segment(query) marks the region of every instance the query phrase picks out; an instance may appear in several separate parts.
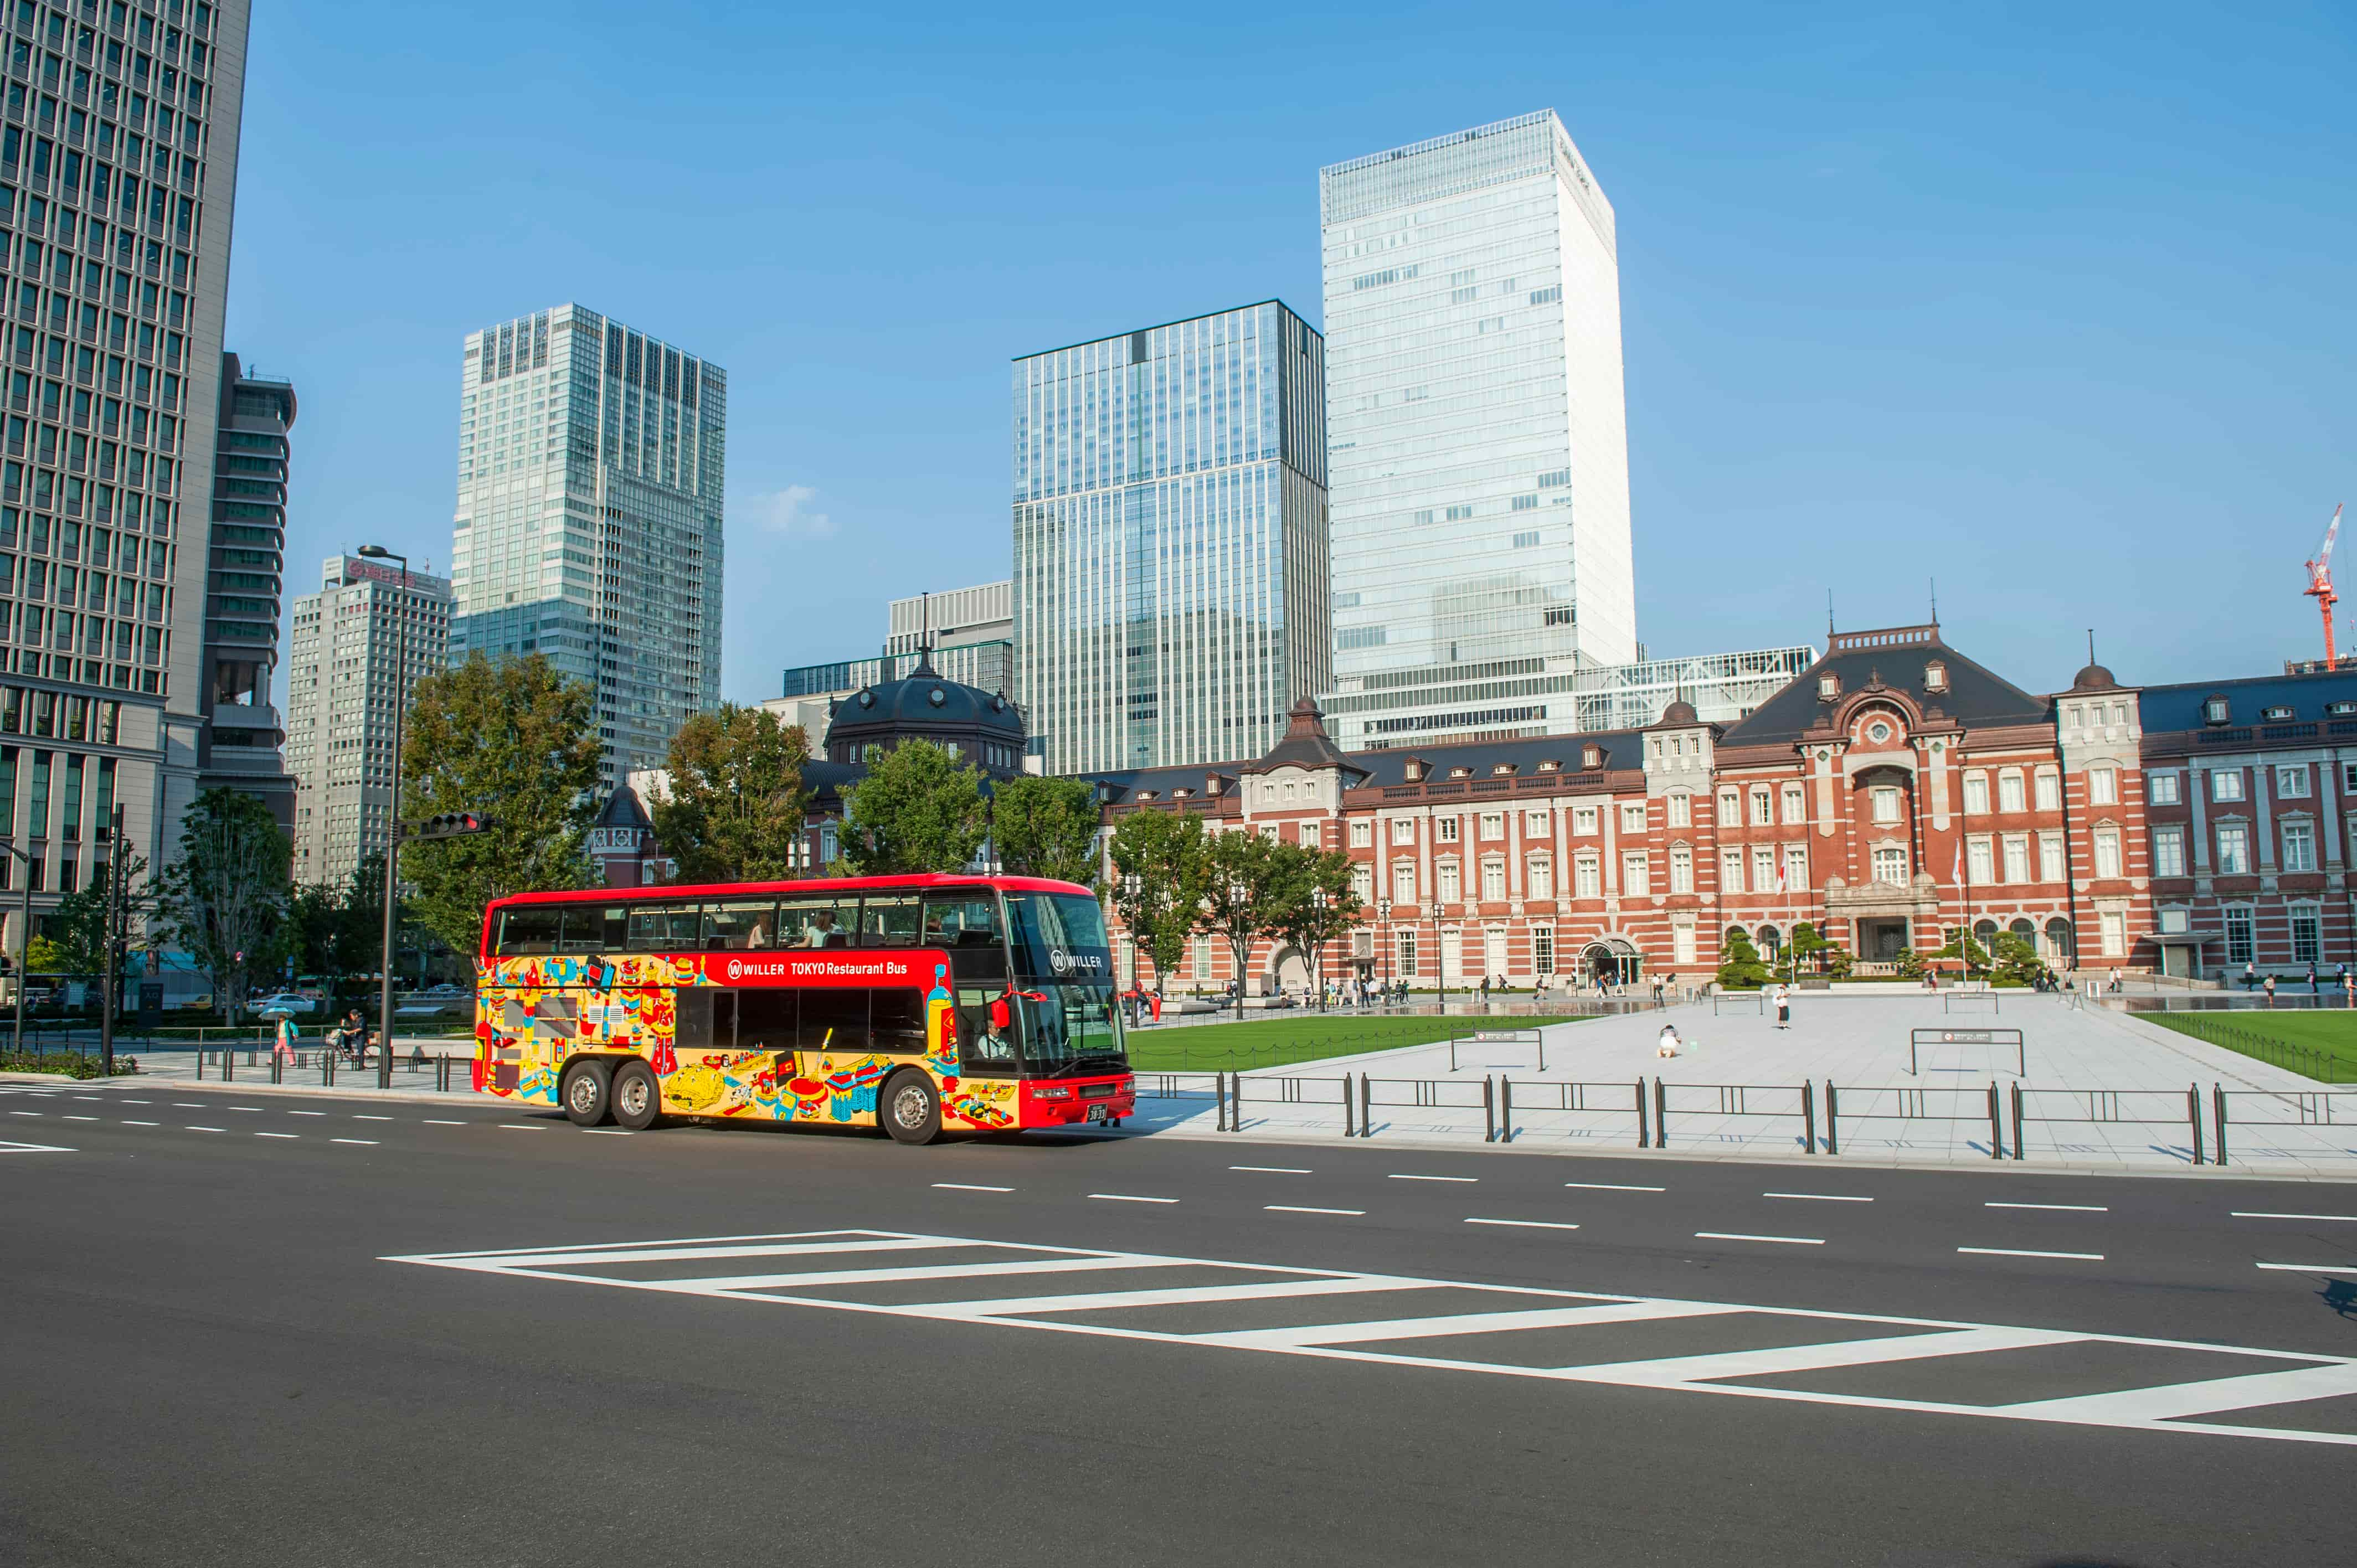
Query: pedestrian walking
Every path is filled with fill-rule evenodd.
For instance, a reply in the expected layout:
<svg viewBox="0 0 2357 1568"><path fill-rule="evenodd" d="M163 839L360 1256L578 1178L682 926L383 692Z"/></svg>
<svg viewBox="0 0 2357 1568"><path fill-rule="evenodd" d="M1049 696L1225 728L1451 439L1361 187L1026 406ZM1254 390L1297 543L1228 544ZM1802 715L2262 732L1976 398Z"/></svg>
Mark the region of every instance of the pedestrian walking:
<svg viewBox="0 0 2357 1568"><path fill-rule="evenodd" d="M2307 965L2307 978L2313 996L2319 994L2317 964L2312 961Z"/></svg>
<svg viewBox="0 0 2357 1568"><path fill-rule="evenodd" d="M1486 1004L1489 998L1491 984L1490 977L1485 974L1480 981L1479 989L1481 1001Z"/></svg>
<svg viewBox="0 0 2357 1568"><path fill-rule="evenodd" d="M2247 993L2255 988L2259 983L2254 961L2246 961L2245 969L2243 976Z"/></svg>
<svg viewBox="0 0 2357 1568"><path fill-rule="evenodd" d="M2275 1004L2276 980L2271 973L2264 978L2263 988L2266 997L2266 1005L2269 1008L2273 1008Z"/></svg>
<svg viewBox="0 0 2357 1568"><path fill-rule="evenodd" d="M1774 989L1773 1001L1777 1016L1776 1028L1781 1030L1789 1028L1791 997L1789 989L1781 982Z"/></svg>
<svg viewBox="0 0 2357 1568"><path fill-rule="evenodd" d="M2350 975L2344 964L2341 977L2341 982L2344 993L2344 1006L2357 1009L2357 978Z"/></svg>
<svg viewBox="0 0 2357 1568"><path fill-rule="evenodd" d="M297 1035L290 1015L281 1014L277 1022L273 1050L274 1061L292 1068L296 1061L295 1044Z"/></svg>

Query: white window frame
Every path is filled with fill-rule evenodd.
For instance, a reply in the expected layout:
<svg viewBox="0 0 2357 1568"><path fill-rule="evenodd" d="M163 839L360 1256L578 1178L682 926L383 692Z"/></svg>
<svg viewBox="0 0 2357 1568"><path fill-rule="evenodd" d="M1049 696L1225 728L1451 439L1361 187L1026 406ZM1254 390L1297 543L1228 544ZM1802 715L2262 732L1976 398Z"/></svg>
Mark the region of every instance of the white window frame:
<svg viewBox="0 0 2357 1568"><path fill-rule="evenodd" d="M2125 875L2122 836L2117 827L2106 824L2098 826L2093 835L2094 876L2103 879L2116 879Z"/></svg>
<svg viewBox="0 0 2357 1568"><path fill-rule="evenodd" d="M1552 837L1552 813L1544 808L1525 809L1523 815L1523 834L1524 838L1544 839Z"/></svg>
<svg viewBox="0 0 2357 1568"><path fill-rule="evenodd" d="M1783 785L1781 791L1781 822L1785 825L1798 825L1805 822L1805 789L1802 784L1795 782Z"/></svg>
<svg viewBox="0 0 2357 1568"><path fill-rule="evenodd" d="M1641 849L1622 852L1622 894L1627 897L1639 897L1651 896L1650 862L1648 853Z"/></svg>
<svg viewBox="0 0 2357 1568"><path fill-rule="evenodd" d="M1436 865L1436 901L1445 904L1462 902L1461 867L1458 861L1452 857L1440 859Z"/></svg>
<svg viewBox="0 0 2357 1568"><path fill-rule="evenodd" d="M1675 844L1670 849L1670 891L1674 894L1691 894L1694 890L1692 848L1684 844Z"/></svg>
<svg viewBox="0 0 2357 1568"><path fill-rule="evenodd" d="M2030 849L2029 837L2024 834L2006 834L2003 839L2003 865L2006 882L2018 884L2030 882Z"/></svg>
<svg viewBox="0 0 2357 1568"><path fill-rule="evenodd" d="M1684 792L1679 791L1665 795L1665 818L1667 825L1673 828L1684 828L1692 826L1691 796Z"/></svg>
<svg viewBox="0 0 2357 1568"><path fill-rule="evenodd" d="M2250 832L2248 823L2237 821L2219 822L2216 826L2217 850L2215 864L2217 874L2223 875L2248 875L2251 871Z"/></svg>
<svg viewBox="0 0 2357 1568"><path fill-rule="evenodd" d="M1778 873L1778 858L1776 847L1770 845L1754 845L1750 852L1750 872L1755 891L1774 892Z"/></svg>
<svg viewBox="0 0 2357 1568"><path fill-rule="evenodd" d="M1987 778L1984 772L1975 770L1964 773L1963 783L1964 810L1965 813L1975 815L1986 815L1989 809L1989 792Z"/></svg>
<svg viewBox="0 0 2357 1568"><path fill-rule="evenodd" d="M1750 818L1749 824L1753 826L1773 826L1773 791L1767 785L1754 785L1749 791Z"/></svg>
<svg viewBox="0 0 2357 1568"><path fill-rule="evenodd" d="M1460 819L1452 814L1436 819L1437 842L1444 843L1455 843L1459 842L1460 827Z"/></svg>
<svg viewBox="0 0 2357 1568"><path fill-rule="evenodd" d="M1574 806L1571 811L1572 831L1575 836L1591 836L1597 834L1599 829L1598 807L1592 803Z"/></svg>
<svg viewBox="0 0 2357 1568"><path fill-rule="evenodd" d="M1788 891L1806 890L1812 886L1809 874L1807 851L1804 845L1787 845L1784 851L1784 864Z"/></svg>
<svg viewBox="0 0 2357 1568"><path fill-rule="evenodd" d="M2210 771L2210 800L2216 803L2239 802L2245 799L2243 772L2240 768L2214 768Z"/></svg>
<svg viewBox="0 0 2357 1568"><path fill-rule="evenodd" d="M1902 845L1885 844L1875 846L1871 852L1870 860L1873 880L1881 885L1903 886L1907 885L1909 872L1907 849ZM1884 875L1886 865L1895 861L1899 875L1894 880Z"/></svg>
<svg viewBox="0 0 2357 1568"><path fill-rule="evenodd" d="M2298 964L2321 962L2321 908L2313 902L2298 902L2289 906L2287 912L2287 933L2291 947L2292 961ZM2304 925L2307 940L2302 941Z"/></svg>
<svg viewBox="0 0 2357 1568"><path fill-rule="evenodd" d="M1400 860L1394 863L1392 870L1392 896L1395 903L1412 905L1417 902L1415 866L1412 861Z"/></svg>
<svg viewBox="0 0 2357 1568"><path fill-rule="evenodd" d="M1966 864L1968 879L1975 886L1989 886L1996 882L1997 869L1993 841L1988 835L1970 835L1966 842Z"/></svg>
<svg viewBox="0 0 2357 1568"><path fill-rule="evenodd" d="M1575 860L1575 897L1591 898L1600 897L1600 857L1594 850L1578 854Z"/></svg>
<svg viewBox="0 0 2357 1568"><path fill-rule="evenodd" d="M1415 842L1415 820L1409 817L1392 818L1391 843L1395 846L1409 845Z"/></svg>
<svg viewBox="0 0 2357 1568"><path fill-rule="evenodd" d="M2100 953L2107 957L2121 957L2126 954L2126 916L2123 910L2102 910L2098 915Z"/></svg>
<svg viewBox="0 0 2357 1568"><path fill-rule="evenodd" d="M2040 811L2052 811L2061 810L2061 779L2059 773L2051 769L2040 769L2034 774L2033 788L2034 809Z"/></svg>
<svg viewBox="0 0 2357 1568"><path fill-rule="evenodd" d="M2147 803L2157 805L2176 805L2180 803L2179 775L2172 770L2147 775Z"/></svg>
<svg viewBox="0 0 2357 1568"><path fill-rule="evenodd" d="M2027 797L2024 774L2018 768L2006 768L1998 774L1997 808L2000 812L2018 813L2027 809Z"/></svg>
<svg viewBox="0 0 2357 1568"><path fill-rule="evenodd" d="M2089 803L2093 806L2117 805L2119 799L2117 769L2108 766L2090 768L2088 774Z"/></svg>
<svg viewBox="0 0 2357 1568"><path fill-rule="evenodd" d="M1480 834L1482 842L1502 842L1506 836L1504 822L1506 814L1502 811L1488 811L1480 814Z"/></svg>
<svg viewBox="0 0 2357 1568"><path fill-rule="evenodd" d="M2302 817L2286 819L2281 824L2282 843L2279 870L2288 873L2309 873L2317 870L2317 833L2312 820Z"/></svg>
<svg viewBox="0 0 2357 1568"><path fill-rule="evenodd" d="M1745 891L1744 866L1742 852L1739 848L1727 847L1720 851L1720 891L1727 894L1739 894Z"/></svg>
<svg viewBox="0 0 2357 1568"><path fill-rule="evenodd" d="M2310 796L2309 768L2304 764L2278 764L2276 768L2276 791L2278 799L2307 799Z"/></svg>
<svg viewBox="0 0 2357 1568"><path fill-rule="evenodd" d="M1525 865L1525 897L1532 899L1551 899L1554 896L1553 865L1551 855L1544 853L1528 856Z"/></svg>
<svg viewBox="0 0 2357 1568"><path fill-rule="evenodd" d="M1507 872L1505 861L1496 855L1483 858L1480 867L1481 901L1486 902L1501 902L1507 898Z"/></svg>
<svg viewBox="0 0 2357 1568"><path fill-rule="evenodd" d="M2186 875L2186 833L2183 826L2169 824L2154 829L2151 837L2154 876L2181 877Z"/></svg>
<svg viewBox="0 0 2357 1568"><path fill-rule="evenodd" d="M1870 792L1870 820L1874 824L1886 826L1900 824L1904 820L1904 805L1902 792L1897 786L1873 786Z"/></svg>
<svg viewBox="0 0 2357 1568"><path fill-rule="evenodd" d="M1620 808L1620 830L1622 833L1641 834L1648 831L1647 808L1643 802L1623 802Z"/></svg>
<svg viewBox="0 0 2357 1568"><path fill-rule="evenodd" d="M1696 962L1695 930L1692 925L1677 925L1673 928L1673 961L1679 965L1690 967Z"/></svg>
<svg viewBox="0 0 2357 1568"><path fill-rule="evenodd" d="M1367 819L1359 819L1351 822L1349 842L1351 848L1372 848L1373 840L1373 822Z"/></svg>

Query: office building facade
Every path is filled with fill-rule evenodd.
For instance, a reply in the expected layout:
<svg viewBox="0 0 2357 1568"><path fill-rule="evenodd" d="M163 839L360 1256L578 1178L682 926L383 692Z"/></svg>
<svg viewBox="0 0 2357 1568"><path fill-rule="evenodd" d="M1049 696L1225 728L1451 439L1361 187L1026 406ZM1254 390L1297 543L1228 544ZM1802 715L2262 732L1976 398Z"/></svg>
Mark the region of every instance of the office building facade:
<svg viewBox="0 0 2357 1568"><path fill-rule="evenodd" d="M293 828L296 786L284 763L285 725L273 696L281 611L290 433L297 413L294 389L285 381L250 374L233 352L221 357L201 674L210 697L199 752L200 788L233 787L262 800L283 828Z"/></svg>
<svg viewBox="0 0 2357 1568"><path fill-rule="evenodd" d="M5 300L5 456L0 456L0 832L8 950L27 938L16 909L29 874L38 930L61 894L96 879L114 851L108 830L113 806L123 805L129 847L156 865L169 861L199 781L212 696L205 662L225 294L232 225L248 21L246 0L196 6L133 0L102 7L7 6L0 71L0 300Z"/></svg>
<svg viewBox="0 0 2357 1568"><path fill-rule="evenodd" d="M287 767L295 780L293 873L299 883L338 886L386 852L394 771L394 717L408 711L418 680L446 665L454 603L450 581L398 565L341 554L325 560L320 591L295 600L289 661Z"/></svg>
<svg viewBox="0 0 2357 1568"><path fill-rule="evenodd" d="M673 736L688 716L719 704L726 377L717 366L573 304L472 333L465 346L452 575L457 604L449 657L544 654L559 671L596 691L605 785L618 786L630 769L661 766Z"/></svg>
<svg viewBox="0 0 2357 1568"><path fill-rule="evenodd" d="M1324 340L1281 303L1270 301L1020 358L1013 365L1015 676L1033 752L1050 774L1258 753L1284 733L1290 704L1330 682Z"/></svg>
<svg viewBox="0 0 2357 1568"><path fill-rule="evenodd" d="M1337 739L1349 749L1558 734L1579 727L1571 695L1469 693L1461 689L1535 660L1544 676L1637 661L1615 218L1596 177L1551 110L1329 166L1320 176L1331 470Z"/></svg>

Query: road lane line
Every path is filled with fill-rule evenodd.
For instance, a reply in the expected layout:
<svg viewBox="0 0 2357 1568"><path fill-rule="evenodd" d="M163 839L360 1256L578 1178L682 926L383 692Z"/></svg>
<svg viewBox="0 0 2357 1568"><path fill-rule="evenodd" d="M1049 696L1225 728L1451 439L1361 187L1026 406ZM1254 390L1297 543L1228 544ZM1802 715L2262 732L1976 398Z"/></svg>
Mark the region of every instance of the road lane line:
<svg viewBox="0 0 2357 1568"><path fill-rule="evenodd" d="M311 1117L325 1117L328 1113L315 1111L296 1110L290 1110L287 1113L291 1115Z"/></svg>
<svg viewBox="0 0 2357 1568"><path fill-rule="evenodd" d="M1087 1195L1092 1199L1166 1205L1176 1204L1181 1200L1175 1197L1096 1193Z"/></svg>
<svg viewBox="0 0 2357 1568"><path fill-rule="evenodd" d="M103 1099L103 1096L92 1094L77 1094L71 1097L82 1101L98 1101Z"/></svg>
<svg viewBox="0 0 2357 1568"><path fill-rule="evenodd" d="M122 1124L146 1127L156 1127L160 1124L155 1122L125 1119Z"/></svg>
<svg viewBox="0 0 2357 1568"><path fill-rule="evenodd" d="M2297 1369L2242 1375L2163 1386L2039 1401L2020 1402L1998 1408L2011 1414L2029 1414L2050 1420L2072 1421L2099 1420L2107 1424L2162 1421L2357 1393L2357 1364L2319 1359L2319 1364Z"/></svg>
<svg viewBox="0 0 2357 1568"><path fill-rule="evenodd" d="M1562 1185L1567 1188L1639 1192L1666 1192L1665 1187L1615 1184L1567 1182Z"/></svg>
<svg viewBox="0 0 2357 1568"><path fill-rule="evenodd" d="M1232 1165L1228 1168L1232 1171L1274 1174L1314 1174L1309 1168L1289 1167L1271 1167L1253 1165Z"/></svg>
<svg viewBox="0 0 2357 1568"><path fill-rule="evenodd" d="M2104 1255L2079 1252L1976 1247L1957 1247L1956 1251L1961 1254L2006 1256L2083 1261L2104 1261Z"/></svg>
<svg viewBox="0 0 2357 1568"><path fill-rule="evenodd" d="M586 1133L601 1135L632 1136L637 1135L630 1130L618 1128L588 1128L580 1130ZM444 1124L465 1124L453 1122Z"/></svg>
<svg viewBox="0 0 2357 1568"><path fill-rule="evenodd" d="M189 1125L185 1129L191 1131L214 1133L224 1133L227 1129L213 1127Z"/></svg>
<svg viewBox="0 0 2357 1568"><path fill-rule="evenodd" d="M1724 1316L1742 1309L1720 1305L1657 1301L1631 1301L1577 1306L1533 1308L1491 1313L1458 1314L1355 1323L1342 1323L1190 1336L1189 1340L1240 1348L1279 1350L1403 1339L1441 1337L1533 1328L1578 1326L1674 1318Z"/></svg>
<svg viewBox="0 0 2357 1568"><path fill-rule="evenodd" d="M1875 1201L1874 1197L1841 1195L1827 1195L1788 1192L1763 1192L1762 1197L1768 1198L1869 1203Z"/></svg>
<svg viewBox="0 0 2357 1568"><path fill-rule="evenodd" d="M496 1125L503 1130L528 1130L536 1131L546 1130L545 1125L534 1123L500 1123Z"/></svg>
<svg viewBox="0 0 2357 1568"><path fill-rule="evenodd" d="M1469 1217L1465 1222L1469 1224L1509 1227L1553 1229L1556 1230L1574 1230L1580 1229L1577 1223L1536 1221L1502 1219Z"/></svg>
<svg viewBox="0 0 2357 1568"><path fill-rule="evenodd" d="M1016 1190L1010 1187L948 1182L936 1182L931 1185L934 1188L998 1193L1009 1193Z"/></svg>
<svg viewBox="0 0 2357 1568"><path fill-rule="evenodd" d="M1680 1387L1715 1380L1800 1372L2075 1343L2083 1337L2066 1332L1993 1326L1684 1356L1564 1369L1571 1379L1658 1387Z"/></svg>
<svg viewBox="0 0 2357 1568"><path fill-rule="evenodd" d="M1985 1203L1985 1207L1994 1208L2103 1213L2110 1212L2107 1206L2101 1206L1992 1201Z"/></svg>
<svg viewBox="0 0 2357 1568"><path fill-rule="evenodd" d="M84 1114L66 1114L61 1119L86 1122L98 1122L100 1118Z"/></svg>
<svg viewBox="0 0 2357 1568"><path fill-rule="evenodd" d="M16 1116L39 1118L47 1114L41 1112L19 1111L10 1111L10 1114Z"/></svg>
<svg viewBox="0 0 2357 1568"><path fill-rule="evenodd" d="M351 1119L389 1122L394 1119L388 1115L375 1114L355 1113Z"/></svg>
<svg viewBox="0 0 2357 1568"><path fill-rule="evenodd" d="M1366 1211L1361 1209L1302 1206L1272 1205L1265 1206L1265 1211L1287 1212L1337 1216L1362 1217Z"/></svg>
<svg viewBox="0 0 2357 1568"><path fill-rule="evenodd" d="M800 1285L828 1287L907 1281L957 1280L1031 1274L1145 1269L1182 1265L1186 1261L1141 1254L1108 1254L1078 1257L1061 1256L1001 1262L682 1279L662 1282L665 1289L683 1289L694 1294L758 1291Z"/></svg>
<svg viewBox="0 0 2357 1568"><path fill-rule="evenodd" d="M362 1140L344 1138L335 1138L330 1141L339 1144L355 1144L369 1146L376 1146L377 1141L373 1140Z"/></svg>
<svg viewBox="0 0 2357 1568"><path fill-rule="evenodd" d="M1351 1275L1336 1277L1307 1276L1286 1280L1222 1286L1203 1286L1023 1297L989 1297L928 1305L928 1314L985 1320L1006 1317L1028 1317L1041 1314L1173 1305L1191 1305L1308 1297L1425 1288L1423 1282L1372 1275ZM1214 1343L1220 1342L1218 1336L1206 1336Z"/></svg>
<svg viewBox="0 0 2357 1568"><path fill-rule="evenodd" d="M2325 1221L2357 1222L2357 1215L2346 1216L2318 1214L2280 1213L2246 1211L2233 1211L2232 1217L2240 1218Z"/></svg>
<svg viewBox="0 0 2357 1568"><path fill-rule="evenodd" d="M2324 1273L2347 1273L2357 1274L2357 1265L2330 1265L2259 1262L2255 1266L2262 1270Z"/></svg>
<svg viewBox="0 0 2357 1568"><path fill-rule="evenodd" d="M1695 1239L1706 1239L1785 1244L1824 1245L1823 1239L1798 1238L1737 1233L1695 1232Z"/></svg>
<svg viewBox="0 0 2357 1568"><path fill-rule="evenodd" d="M125 1098L119 1103L135 1104L152 1104L153 1101L143 1099L131 1099Z"/></svg>
<svg viewBox="0 0 2357 1568"><path fill-rule="evenodd" d="M297 1139L301 1135L297 1134L264 1131L256 1133L254 1136L275 1139Z"/></svg>
<svg viewBox="0 0 2357 1568"><path fill-rule="evenodd" d="M1464 1176L1393 1173L1388 1176L1388 1179L1460 1183L1477 1183L1480 1178Z"/></svg>
<svg viewBox="0 0 2357 1568"><path fill-rule="evenodd" d="M260 1107L231 1106L225 1108L234 1112L254 1113L260 1113L264 1109Z"/></svg>
<svg viewBox="0 0 2357 1568"><path fill-rule="evenodd" d="M210 1108L203 1102L170 1102L173 1108Z"/></svg>

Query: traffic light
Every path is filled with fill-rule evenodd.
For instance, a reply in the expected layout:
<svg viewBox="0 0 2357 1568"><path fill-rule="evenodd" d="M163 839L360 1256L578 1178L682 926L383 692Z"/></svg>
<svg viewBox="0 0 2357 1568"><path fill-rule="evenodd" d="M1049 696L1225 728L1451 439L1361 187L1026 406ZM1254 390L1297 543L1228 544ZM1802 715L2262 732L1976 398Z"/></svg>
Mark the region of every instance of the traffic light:
<svg viewBox="0 0 2357 1568"><path fill-rule="evenodd" d="M420 841L439 840L472 835L490 831L495 824L493 818L479 812L461 811L438 814L419 821L402 823L403 837Z"/></svg>

